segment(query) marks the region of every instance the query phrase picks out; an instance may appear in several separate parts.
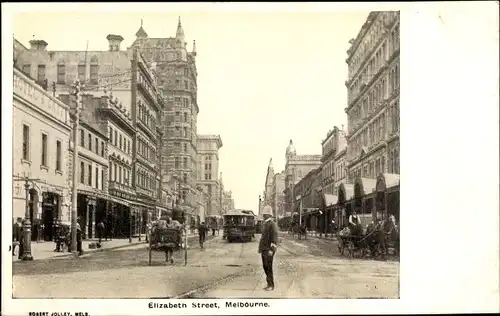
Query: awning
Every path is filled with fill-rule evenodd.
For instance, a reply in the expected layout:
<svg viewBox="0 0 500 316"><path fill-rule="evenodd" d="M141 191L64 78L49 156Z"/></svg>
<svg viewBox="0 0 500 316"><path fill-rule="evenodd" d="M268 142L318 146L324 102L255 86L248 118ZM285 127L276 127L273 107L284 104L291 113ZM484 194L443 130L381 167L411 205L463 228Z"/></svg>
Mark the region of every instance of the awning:
<svg viewBox="0 0 500 316"><path fill-rule="evenodd" d="M354 183L355 191L356 193L356 186L360 186L361 191L361 195L360 197L370 194L375 191L376 185L376 179L366 178L357 178Z"/></svg>
<svg viewBox="0 0 500 316"><path fill-rule="evenodd" d="M338 196L329 194L324 194L325 203L326 207L328 207L337 204L338 198Z"/></svg>
<svg viewBox="0 0 500 316"><path fill-rule="evenodd" d="M107 196L107 199L115 203L121 204L127 206L129 206L130 202L124 199L118 197L112 196Z"/></svg>

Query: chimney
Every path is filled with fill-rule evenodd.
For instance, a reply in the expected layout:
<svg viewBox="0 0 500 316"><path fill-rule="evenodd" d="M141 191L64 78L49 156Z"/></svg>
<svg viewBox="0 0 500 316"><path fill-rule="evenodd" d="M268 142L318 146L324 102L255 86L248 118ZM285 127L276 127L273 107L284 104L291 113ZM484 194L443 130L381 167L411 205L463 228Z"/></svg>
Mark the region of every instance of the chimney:
<svg viewBox="0 0 500 316"><path fill-rule="evenodd" d="M119 35L110 34L105 38L108 40L109 46L109 51L120 51L120 47L121 43L124 39L123 37Z"/></svg>
<svg viewBox="0 0 500 316"><path fill-rule="evenodd" d="M30 50L35 51L46 51L46 47L48 46L48 43L43 40L33 40L29 41L30 45L31 45Z"/></svg>

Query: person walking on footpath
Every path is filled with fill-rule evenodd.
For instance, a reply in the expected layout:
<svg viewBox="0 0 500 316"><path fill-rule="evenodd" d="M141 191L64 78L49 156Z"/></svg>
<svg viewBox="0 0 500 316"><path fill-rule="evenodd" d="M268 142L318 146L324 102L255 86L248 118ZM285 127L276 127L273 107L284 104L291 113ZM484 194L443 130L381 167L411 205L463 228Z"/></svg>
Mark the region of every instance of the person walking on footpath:
<svg viewBox="0 0 500 316"><path fill-rule="evenodd" d="M278 231L276 223L272 219L272 210L271 206L267 205L263 208L262 215L264 220L261 238L259 243L258 252L261 254L264 271L266 275L267 286L263 290L270 291L274 290L275 284L274 285L273 266L273 260L277 249L278 239Z"/></svg>
<svg viewBox="0 0 500 316"><path fill-rule="evenodd" d="M105 231L105 226L102 220L101 219L97 225L97 229L98 239L99 246L102 242L102 238L104 237Z"/></svg>
<svg viewBox="0 0 500 316"><path fill-rule="evenodd" d="M22 218L20 217L18 217L13 225L13 242L12 253L14 257L16 254L15 250L17 245L18 251L20 254L20 244L22 237Z"/></svg>
<svg viewBox="0 0 500 316"><path fill-rule="evenodd" d="M198 231L199 239L200 249L204 249L204 243L206 239L207 229L207 228L204 222L201 222L199 226L198 227Z"/></svg>

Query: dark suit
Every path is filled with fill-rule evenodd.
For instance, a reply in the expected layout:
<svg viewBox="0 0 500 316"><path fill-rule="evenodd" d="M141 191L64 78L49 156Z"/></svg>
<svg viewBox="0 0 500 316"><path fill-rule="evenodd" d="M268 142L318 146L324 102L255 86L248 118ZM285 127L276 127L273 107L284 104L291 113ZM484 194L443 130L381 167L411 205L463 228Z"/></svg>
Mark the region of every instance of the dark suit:
<svg viewBox="0 0 500 316"><path fill-rule="evenodd" d="M278 231L276 223L271 220L264 221L261 238L259 244L258 252L261 253L263 268L266 274L267 285L273 287L274 287L273 268L273 260L276 249L278 242ZM269 255L269 251L273 251L271 255Z"/></svg>

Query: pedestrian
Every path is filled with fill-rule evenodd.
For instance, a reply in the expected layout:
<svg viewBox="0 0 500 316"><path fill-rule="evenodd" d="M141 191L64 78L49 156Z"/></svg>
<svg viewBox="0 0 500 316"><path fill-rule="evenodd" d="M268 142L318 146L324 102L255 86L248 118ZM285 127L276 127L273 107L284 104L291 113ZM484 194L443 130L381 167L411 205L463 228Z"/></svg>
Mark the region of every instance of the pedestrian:
<svg viewBox="0 0 500 316"><path fill-rule="evenodd" d="M83 255L83 251L82 246L83 235L82 230L79 223L77 223L77 251L79 255Z"/></svg>
<svg viewBox="0 0 500 316"><path fill-rule="evenodd" d="M275 286L273 274L273 259L277 249L278 237L278 231L276 223L272 219L272 210L271 206L267 205L262 209L262 215L264 220L261 238L259 243L258 252L261 254L264 271L266 275L267 286L263 290L269 291L273 291Z"/></svg>
<svg viewBox="0 0 500 316"><path fill-rule="evenodd" d="M101 219L97 225L97 234L99 246L101 244L103 236L104 236L105 232L105 226L102 220Z"/></svg>
<svg viewBox="0 0 500 316"><path fill-rule="evenodd" d="M201 250L202 249L204 249L204 244L206 237L206 233L207 229L205 223L203 222L202 221L198 227L199 242Z"/></svg>
<svg viewBox="0 0 500 316"><path fill-rule="evenodd" d="M20 242L22 238L22 218L20 217L18 217L13 225L13 244L12 253L14 257L15 255L16 245L18 249L18 252L20 252Z"/></svg>

